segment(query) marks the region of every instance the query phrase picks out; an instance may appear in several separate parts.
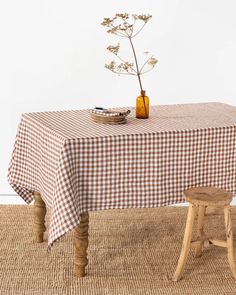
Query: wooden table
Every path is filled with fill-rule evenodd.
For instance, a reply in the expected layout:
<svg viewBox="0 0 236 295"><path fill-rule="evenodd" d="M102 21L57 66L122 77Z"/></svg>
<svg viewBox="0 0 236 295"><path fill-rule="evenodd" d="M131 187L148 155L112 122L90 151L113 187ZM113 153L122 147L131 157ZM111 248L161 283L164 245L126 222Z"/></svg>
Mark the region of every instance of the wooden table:
<svg viewBox="0 0 236 295"><path fill-rule="evenodd" d="M165 206L183 201L182 192L190 187L201 186L213 186L228 190L232 193L236 193L236 158L235 154L236 138L236 108L225 104L217 103L207 103L203 104L195 104L160 106L153 106L150 110L150 118L146 120L136 119L133 108L127 124L121 125L107 125L96 123L91 120L89 110L31 113L22 115L9 168L8 180L15 191L29 204L35 197L35 213L34 228L36 241L42 242L45 229L44 220L47 205L51 210L51 215L49 227L48 246L50 250L55 241L73 228L75 232L75 257L76 273L78 277L84 276L87 263L88 231L89 216L88 212L98 210L133 208L144 208Z"/></svg>

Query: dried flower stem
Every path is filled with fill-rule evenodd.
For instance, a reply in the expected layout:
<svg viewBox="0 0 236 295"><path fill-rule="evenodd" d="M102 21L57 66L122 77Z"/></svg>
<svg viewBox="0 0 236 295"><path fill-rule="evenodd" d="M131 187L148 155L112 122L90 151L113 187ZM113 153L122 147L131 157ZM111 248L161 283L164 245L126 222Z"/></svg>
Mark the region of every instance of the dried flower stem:
<svg viewBox="0 0 236 295"><path fill-rule="evenodd" d="M134 57L137 73L137 75L140 87L142 98L143 96L143 102L145 111L145 115L147 115L147 109L145 101L145 97L142 85L142 82L141 81L139 68L136 54L132 40L132 39L131 35L128 39L129 39L132 49Z"/></svg>
<svg viewBox="0 0 236 295"><path fill-rule="evenodd" d="M139 34L142 30L146 24L146 21L141 28L140 28L136 34L132 36L133 38Z"/></svg>
<svg viewBox="0 0 236 295"><path fill-rule="evenodd" d="M141 80L140 75L138 63L136 54L132 40L132 38L130 37L128 37L129 40L131 45L134 57L136 67L138 80L139 82L141 92L142 91L143 91Z"/></svg>

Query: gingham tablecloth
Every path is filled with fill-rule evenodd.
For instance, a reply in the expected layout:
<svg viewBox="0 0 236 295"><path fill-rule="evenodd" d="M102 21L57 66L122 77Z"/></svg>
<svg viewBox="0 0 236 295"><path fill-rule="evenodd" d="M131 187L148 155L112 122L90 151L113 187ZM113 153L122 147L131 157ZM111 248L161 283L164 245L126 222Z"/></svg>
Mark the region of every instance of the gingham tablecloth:
<svg viewBox="0 0 236 295"><path fill-rule="evenodd" d="M119 208L143 208L165 206L183 201L182 194L183 190L195 186L213 186L223 188L236 193L236 108L225 104L217 103L199 104L152 106L150 112L150 118L146 120L136 119L133 109L126 125L106 125L93 122L90 118L90 114L87 110L29 113L22 115L9 168L8 179L14 190L29 204L33 198L32 194L34 190L40 193L47 206L51 208L51 215L48 244L50 248L54 241L79 224L81 212Z"/></svg>

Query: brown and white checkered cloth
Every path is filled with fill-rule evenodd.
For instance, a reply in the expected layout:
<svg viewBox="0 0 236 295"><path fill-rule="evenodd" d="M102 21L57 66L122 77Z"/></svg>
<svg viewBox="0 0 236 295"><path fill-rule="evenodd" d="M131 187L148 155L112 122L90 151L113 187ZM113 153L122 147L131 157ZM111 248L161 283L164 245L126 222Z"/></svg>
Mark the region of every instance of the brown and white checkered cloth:
<svg viewBox="0 0 236 295"><path fill-rule="evenodd" d="M81 212L119 208L136 208L157 207L177 203L183 201L182 192L189 187L200 186L213 186L223 188L235 193L236 189L236 108L231 106L219 103L206 103L202 104L171 105L151 107L149 119L145 120L135 118L133 109L126 125L105 125L93 122L90 118L90 110L33 113L23 114L20 122L8 175L9 182L17 193L29 204L33 198L33 191L40 192L43 199L52 211L50 223L48 244L50 248L54 241L79 224Z"/></svg>

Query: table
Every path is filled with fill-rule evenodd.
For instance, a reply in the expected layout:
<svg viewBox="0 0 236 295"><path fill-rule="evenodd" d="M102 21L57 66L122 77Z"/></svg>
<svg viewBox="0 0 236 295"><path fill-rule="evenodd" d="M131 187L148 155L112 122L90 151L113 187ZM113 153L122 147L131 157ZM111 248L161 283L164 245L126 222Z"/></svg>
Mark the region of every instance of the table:
<svg viewBox="0 0 236 295"><path fill-rule="evenodd" d="M77 276L84 276L87 263L88 231L89 216L88 212L98 210L132 208L142 208L157 207L183 202L182 192L190 187L201 186L214 186L236 193L236 156L235 152L236 142L236 107L220 103L201 103L193 104L154 106L150 107L150 118L145 120L135 118L135 112L133 108L126 125L106 125L93 122L90 118L89 110L64 111L29 113L22 115L9 168L8 179L12 187L27 203L31 203L35 196L35 216L34 225L35 237L38 242L43 241L43 233L45 231L44 218L48 206L51 210L51 215L49 229L48 248L50 249L55 241L69 231L75 228L75 261Z"/></svg>

